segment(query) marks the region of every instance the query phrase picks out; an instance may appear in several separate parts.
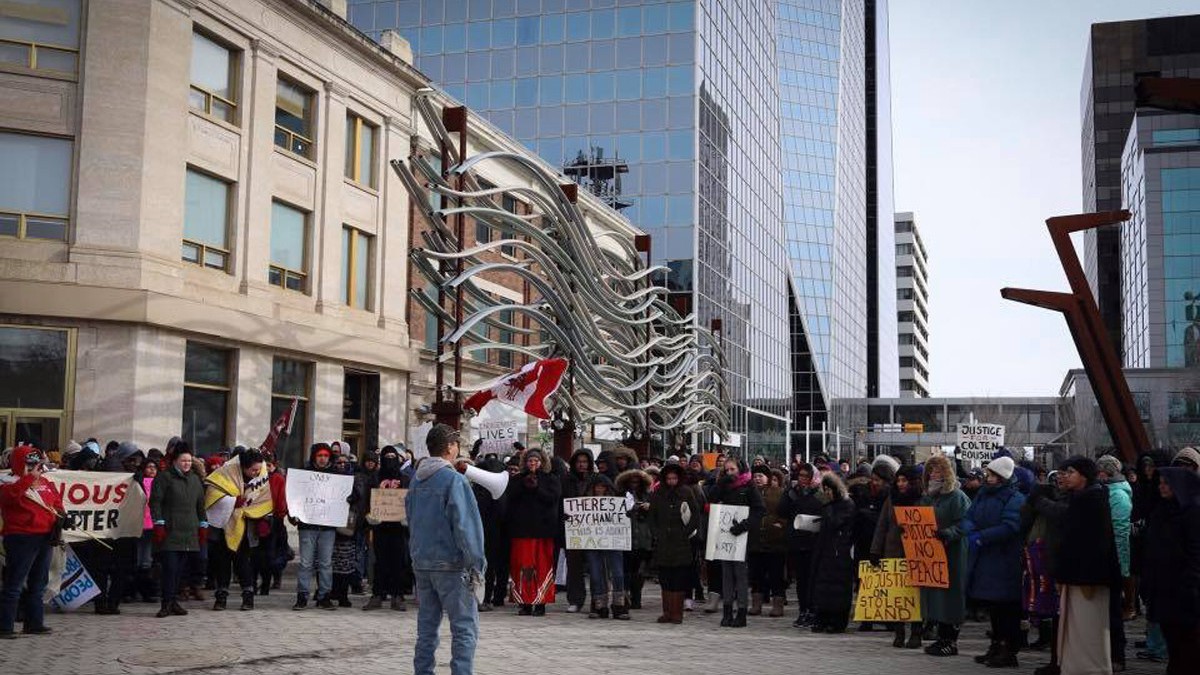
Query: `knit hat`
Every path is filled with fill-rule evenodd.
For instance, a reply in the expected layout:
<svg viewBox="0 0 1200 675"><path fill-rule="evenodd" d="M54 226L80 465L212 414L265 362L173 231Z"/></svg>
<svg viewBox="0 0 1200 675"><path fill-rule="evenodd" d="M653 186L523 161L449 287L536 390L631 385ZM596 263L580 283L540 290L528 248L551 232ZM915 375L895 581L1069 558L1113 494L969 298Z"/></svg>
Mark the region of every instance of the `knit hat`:
<svg viewBox="0 0 1200 675"><path fill-rule="evenodd" d="M70 440L66 445L66 446L62 453L64 458L72 455L80 451L82 447L79 443L74 440Z"/></svg>
<svg viewBox="0 0 1200 675"><path fill-rule="evenodd" d="M1178 465L1181 461L1185 463L1191 462L1193 470L1200 471L1200 451L1192 447L1185 447L1176 454L1172 461L1172 465Z"/></svg>
<svg viewBox="0 0 1200 675"><path fill-rule="evenodd" d="M888 455L878 455L875 459L871 467L871 472L886 482L891 483L900 467L900 462L894 458Z"/></svg>
<svg viewBox="0 0 1200 675"><path fill-rule="evenodd" d="M1060 472L1069 469L1073 469L1085 477L1090 484L1095 481L1098 468L1095 461L1090 458L1079 455L1075 455L1063 461L1059 467Z"/></svg>
<svg viewBox="0 0 1200 675"><path fill-rule="evenodd" d="M758 465L753 467L751 471L752 474L764 474L768 476L768 479L771 474L771 470L768 465Z"/></svg>
<svg viewBox="0 0 1200 675"><path fill-rule="evenodd" d="M987 466L987 470L996 474L1006 481L1011 478L1015 468L1015 464L1012 458L1008 456L1001 456L991 461Z"/></svg>
<svg viewBox="0 0 1200 675"><path fill-rule="evenodd" d="M1112 477L1122 476L1122 464L1119 459L1111 455L1106 454L1098 458L1096 461L1098 471L1102 471Z"/></svg>

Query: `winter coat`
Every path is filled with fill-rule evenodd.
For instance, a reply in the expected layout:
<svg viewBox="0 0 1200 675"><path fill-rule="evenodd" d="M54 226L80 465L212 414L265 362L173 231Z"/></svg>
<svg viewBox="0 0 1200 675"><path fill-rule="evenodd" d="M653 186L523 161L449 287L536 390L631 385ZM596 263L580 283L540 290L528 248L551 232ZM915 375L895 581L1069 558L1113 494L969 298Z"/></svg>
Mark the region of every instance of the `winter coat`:
<svg viewBox="0 0 1200 675"><path fill-rule="evenodd" d="M574 453L569 463L568 472L560 478L562 483L561 492L563 498L573 498L585 495L587 486L595 472L595 466L590 451L581 450ZM585 457L588 462L587 473L580 475L575 470L576 459L581 456Z"/></svg>
<svg viewBox="0 0 1200 675"><path fill-rule="evenodd" d="M895 517L895 509L893 503L893 497L889 496L885 502L878 519L870 548L870 553L873 557L884 558L905 558L902 536L902 529L898 524Z"/></svg>
<svg viewBox="0 0 1200 675"><path fill-rule="evenodd" d="M788 528L788 548L792 551L811 551L815 546L818 533L802 530L798 530L793 527L794 522L797 515L819 516L823 505L820 496L820 491L816 488L803 489L793 486L784 492L780 500L777 512L786 521Z"/></svg>
<svg viewBox="0 0 1200 675"><path fill-rule="evenodd" d="M26 473L26 457L35 450L32 446L22 445L16 447L12 452L10 463L12 474L18 480L0 486L0 514L3 520L3 534L50 534L55 527L57 519L55 513L63 513L63 505L61 496L46 477L36 478L32 475ZM49 511L31 499L27 494L32 488L41 498L43 503L54 511Z"/></svg>
<svg viewBox="0 0 1200 675"><path fill-rule="evenodd" d="M949 624L961 624L965 617L965 596L967 561L967 540L960 525L970 506L970 501L962 490L956 488L933 495L925 494L919 505L933 506L939 534L946 550L950 583L948 588L920 588L922 618Z"/></svg>
<svg viewBox="0 0 1200 675"><path fill-rule="evenodd" d="M652 482L651 475L639 469L630 469L618 475L615 486L617 495L622 495L632 492L631 482L633 477L640 477L642 482L642 489L634 494L635 506L626 512L631 525L631 551L649 551L653 549L654 543L647 510L640 508L641 504L648 503L648 489Z"/></svg>
<svg viewBox="0 0 1200 675"><path fill-rule="evenodd" d="M753 484L749 473L744 473L731 481L723 475L711 490L709 501L714 504L722 504L749 507L749 516L742 523L748 533L747 546L747 551L755 550L759 536L759 529L765 510L761 494Z"/></svg>
<svg viewBox="0 0 1200 675"><path fill-rule="evenodd" d="M650 497L650 508L647 514L647 520L654 537L652 565L659 568L691 566L693 559L692 538L699 530L702 519L702 508L692 489L687 486L679 486L673 489L661 484ZM680 513L686 504L689 515L688 523L684 523Z"/></svg>
<svg viewBox="0 0 1200 675"><path fill-rule="evenodd" d="M1132 488L1123 476L1117 476L1107 480L1104 484L1108 490L1109 504L1116 548L1120 564L1122 577L1128 577L1130 573L1130 545L1132 502Z"/></svg>
<svg viewBox="0 0 1200 675"><path fill-rule="evenodd" d="M788 520L778 514L779 507L783 494L782 488L769 486L759 491L764 505L765 512L760 522L755 548L747 550L758 553L767 552L767 553L786 552L788 545L788 533L790 526Z"/></svg>
<svg viewBox="0 0 1200 675"><path fill-rule="evenodd" d="M1041 484L1034 487L1022 507L1022 531L1027 545L1042 539L1044 546L1043 561L1046 567L1046 572L1052 579L1055 575L1061 543L1061 516L1065 511L1066 497L1050 485Z"/></svg>
<svg viewBox="0 0 1200 675"><path fill-rule="evenodd" d="M1093 484L1069 496L1061 517L1061 555L1057 558L1055 579L1059 584L1110 586L1120 578L1120 567L1114 538L1107 491L1103 485Z"/></svg>
<svg viewBox="0 0 1200 675"><path fill-rule="evenodd" d="M849 610L856 576L856 564L852 556L855 534L856 510L854 502L848 498L832 500L821 509L821 527L818 534L812 560L812 571L810 577L810 597L815 610L823 612L844 612Z"/></svg>
<svg viewBox="0 0 1200 675"><path fill-rule="evenodd" d="M877 524L888 496L887 490L872 494L870 478L857 477L848 481L850 495L855 504L854 558L859 561L865 560L869 557Z"/></svg>
<svg viewBox="0 0 1200 675"><path fill-rule="evenodd" d="M482 578L486 569L484 535L477 504L469 481L455 470L452 464L440 457L426 457L420 462L405 499L405 506L410 526L409 549L414 571L472 571Z"/></svg>
<svg viewBox="0 0 1200 675"><path fill-rule="evenodd" d="M309 462L304 466L304 470L323 473L336 473L331 462L325 468L318 468L315 463L316 449L310 451ZM338 528L329 526L313 525L308 524L301 521L297 526L299 530L333 530ZM359 487L356 482L355 487L352 489L350 498L348 500L351 504L351 511L356 510L352 507L360 500Z"/></svg>
<svg viewBox="0 0 1200 675"><path fill-rule="evenodd" d="M1195 627L1200 621L1200 476L1189 469L1174 468L1164 470L1163 475L1172 487L1174 498L1161 500L1156 511L1149 519L1146 534L1146 553L1144 573L1141 579L1141 588L1148 605L1147 619L1155 622Z"/></svg>
<svg viewBox="0 0 1200 675"><path fill-rule="evenodd" d="M540 470L532 475L536 483L531 487L526 485L526 481L531 475L527 470L510 479L505 495L508 504L506 519L509 535L513 539L554 539L561 528L559 515L561 502L562 486L559 478L545 471Z"/></svg>
<svg viewBox="0 0 1200 675"><path fill-rule="evenodd" d="M202 480L193 472L182 474L173 466L157 475L151 489L150 500L151 514L155 524L165 525L168 534L160 549L168 551L199 551L199 524L206 521L204 502L205 487Z"/></svg>
<svg viewBox="0 0 1200 675"><path fill-rule="evenodd" d="M1023 543L1020 534L1020 510L1026 498L1018 490L1015 478L999 486L983 485L962 522L961 529L967 534L968 547L967 597L988 601L1019 601L1022 595Z"/></svg>

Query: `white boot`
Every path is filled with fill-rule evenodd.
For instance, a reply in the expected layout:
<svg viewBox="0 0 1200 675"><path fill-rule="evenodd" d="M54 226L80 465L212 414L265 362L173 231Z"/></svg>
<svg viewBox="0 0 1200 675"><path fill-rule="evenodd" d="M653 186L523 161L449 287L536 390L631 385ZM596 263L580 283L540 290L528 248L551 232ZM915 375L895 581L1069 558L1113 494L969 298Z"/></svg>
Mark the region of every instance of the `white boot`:
<svg viewBox="0 0 1200 675"><path fill-rule="evenodd" d="M704 613L715 613L720 608L721 602L720 594L710 592L708 595L707 602L704 607Z"/></svg>

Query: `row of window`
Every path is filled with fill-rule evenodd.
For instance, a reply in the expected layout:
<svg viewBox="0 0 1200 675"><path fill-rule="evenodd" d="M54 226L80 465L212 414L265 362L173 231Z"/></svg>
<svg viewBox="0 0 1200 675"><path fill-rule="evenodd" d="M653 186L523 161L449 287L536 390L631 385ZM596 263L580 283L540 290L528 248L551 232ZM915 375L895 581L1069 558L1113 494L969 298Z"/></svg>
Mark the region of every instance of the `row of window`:
<svg viewBox="0 0 1200 675"><path fill-rule="evenodd" d="M78 49L80 30L81 6L80 0L38 0L34 2L0 2L0 67L23 71L35 71L39 75L64 78L75 78L78 70Z"/></svg>

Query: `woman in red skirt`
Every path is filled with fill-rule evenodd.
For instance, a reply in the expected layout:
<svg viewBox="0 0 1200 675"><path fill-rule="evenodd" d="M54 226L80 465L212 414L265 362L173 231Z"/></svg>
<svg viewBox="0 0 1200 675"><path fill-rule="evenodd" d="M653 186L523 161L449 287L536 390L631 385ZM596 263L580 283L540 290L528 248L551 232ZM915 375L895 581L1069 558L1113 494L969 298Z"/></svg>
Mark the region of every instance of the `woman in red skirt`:
<svg viewBox="0 0 1200 675"><path fill-rule="evenodd" d="M519 607L519 615L544 616L546 604L553 604L555 597L555 553L554 542L559 526L559 503L561 499L561 483L550 471L550 465L545 455L540 449L533 448L526 451L521 473L511 479L506 492L508 529L512 539L510 569L514 597Z"/></svg>

